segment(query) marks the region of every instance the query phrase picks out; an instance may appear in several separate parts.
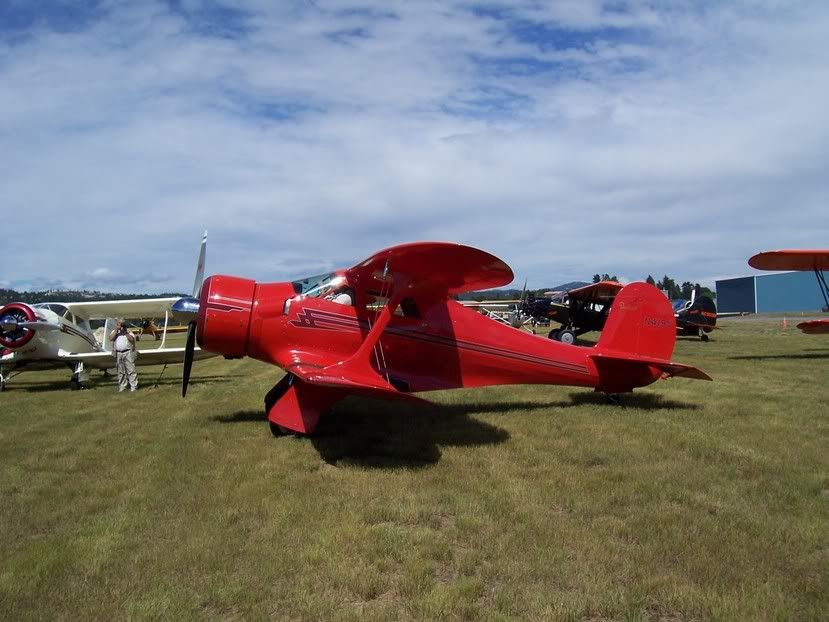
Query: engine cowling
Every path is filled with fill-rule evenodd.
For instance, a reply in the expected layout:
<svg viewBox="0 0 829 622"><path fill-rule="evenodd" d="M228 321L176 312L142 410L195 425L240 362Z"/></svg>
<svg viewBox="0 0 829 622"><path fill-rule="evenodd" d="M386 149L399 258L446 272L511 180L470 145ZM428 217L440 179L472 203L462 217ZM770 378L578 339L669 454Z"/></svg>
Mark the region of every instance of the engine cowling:
<svg viewBox="0 0 829 622"><path fill-rule="evenodd" d="M196 338L199 346L205 350L223 355L228 358L239 358L246 355L248 335L256 281L233 276L215 275L204 280L200 296Z"/></svg>
<svg viewBox="0 0 829 622"><path fill-rule="evenodd" d="M10 303L0 309L0 346L11 349L17 349L22 347L28 343L35 335L35 330L18 325L22 323L35 321L36 317L33 309L29 306L23 303Z"/></svg>

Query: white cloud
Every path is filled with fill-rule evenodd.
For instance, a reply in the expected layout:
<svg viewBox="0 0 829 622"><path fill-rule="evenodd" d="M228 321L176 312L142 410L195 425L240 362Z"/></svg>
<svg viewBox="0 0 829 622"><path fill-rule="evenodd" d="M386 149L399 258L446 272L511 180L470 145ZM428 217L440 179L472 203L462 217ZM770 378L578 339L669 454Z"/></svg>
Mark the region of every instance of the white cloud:
<svg viewBox="0 0 829 622"><path fill-rule="evenodd" d="M73 28L53 29L46 18L29 31L0 39L0 186L4 228L1 281L98 282L114 289L189 290L202 228L211 230L207 269L269 280L346 265L394 242L444 238L469 243L501 255L532 288L588 277L597 272L706 281L716 274L748 274L746 259L756 251L789 246L822 247L829 239L827 178L829 86L825 32L829 31L829 8L818 2L798 5L718 3L699 9L697 3L606 3L480 3L477 14L459 2L316 2L242 4L251 14L227 23L194 3L178 14L162 3L108 4L104 13ZM96 276L94 266L119 266Z"/></svg>

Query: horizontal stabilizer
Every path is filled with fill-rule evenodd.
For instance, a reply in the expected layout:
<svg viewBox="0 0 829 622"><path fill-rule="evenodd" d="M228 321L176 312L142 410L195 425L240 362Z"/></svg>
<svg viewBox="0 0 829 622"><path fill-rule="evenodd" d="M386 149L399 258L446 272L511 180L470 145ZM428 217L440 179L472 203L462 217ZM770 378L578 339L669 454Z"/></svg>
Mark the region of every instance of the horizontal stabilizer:
<svg viewBox="0 0 829 622"><path fill-rule="evenodd" d="M695 367L677 363L667 360L638 355L609 353L607 351L590 355L599 368L605 361L610 362L615 368L626 367L632 369L654 368L662 372L664 377L681 377L693 379L712 381L713 379L705 372Z"/></svg>

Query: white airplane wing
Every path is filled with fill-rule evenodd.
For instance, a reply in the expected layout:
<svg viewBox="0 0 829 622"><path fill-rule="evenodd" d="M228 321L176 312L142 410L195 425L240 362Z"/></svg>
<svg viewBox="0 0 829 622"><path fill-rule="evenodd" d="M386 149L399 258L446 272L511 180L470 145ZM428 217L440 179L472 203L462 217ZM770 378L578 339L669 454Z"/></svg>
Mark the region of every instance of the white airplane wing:
<svg viewBox="0 0 829 622"><path fill-rule="evenodd" d="M88 320L103 319L121 317L129 319L159 317L163 317L175 302L180 299L177 297L163 298L122 300L87 302L78 302L60 303L68 308L77 316Z"/></svg>
<svg viewBox="0 0 829 622"><path fill-rule="evenodd" d="M150 365L183 363L185 347L175 347L173 348L160 348L139 350L135 360L136 365ZM84 353L71 353L60 351L59 360L69 363L83 362L85 366L100 369L113 369L116 365L115 357L109 351ZM196 347L194 351L194 361L212 357L216 355Z"/></svg>

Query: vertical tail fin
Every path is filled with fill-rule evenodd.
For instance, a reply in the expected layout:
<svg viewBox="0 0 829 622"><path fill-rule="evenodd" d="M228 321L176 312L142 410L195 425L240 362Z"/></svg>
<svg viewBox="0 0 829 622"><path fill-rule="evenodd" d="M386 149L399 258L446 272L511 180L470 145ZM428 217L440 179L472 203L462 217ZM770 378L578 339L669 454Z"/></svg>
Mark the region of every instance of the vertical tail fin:
<svg viewBox="0 0 829 622"><path fill-rule="evenodd" d="M597 350L639 355L654 358L669 360L672 354L676 337L676 327L673 309L666 296L655 287L645 283L632 283L621 290L614 300L597 345Z"/></svg>
<svg viewBox="0 0 829 622"><path fill-rule="evenodd" d="M712 329L716 326L717 314L715 303L709 297L700 295L695 298L689 307L680 314L681 318L690 325L700 328L707 329Z"/></svg>
<svg viewBox="0 0 829 622"><path fill-rule="evenodd" d="M711 380L707 374L693 367L670 362L676 338L676 325L673 310L669 301L657 288L645 283L633 283L622 289L616 297L611 308L604 328L591 358L596 366L600 379L598 389L609 393L626 392L636 387L645 386L662 377L675 376Z"/></svg>

